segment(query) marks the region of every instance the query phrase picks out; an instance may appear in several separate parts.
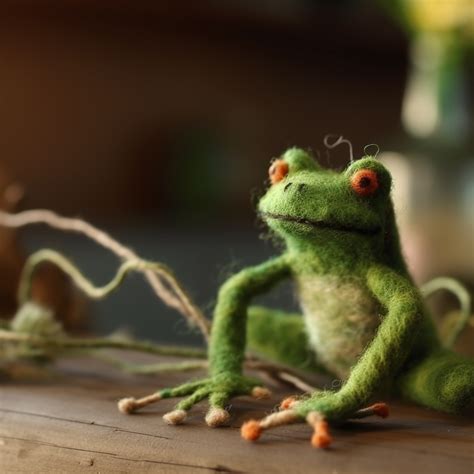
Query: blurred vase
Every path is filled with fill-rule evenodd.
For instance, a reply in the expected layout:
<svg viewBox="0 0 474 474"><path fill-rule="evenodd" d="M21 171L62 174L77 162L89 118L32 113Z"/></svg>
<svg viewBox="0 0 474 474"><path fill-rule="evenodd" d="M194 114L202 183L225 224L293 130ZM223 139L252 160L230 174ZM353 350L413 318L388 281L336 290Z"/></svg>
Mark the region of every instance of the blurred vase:
<svg viewBox="0 0 474 474"><path fill-rule="evenodd" d="M382 154L381 158L391 170L394 177L394 199L403 241L410 267L417 280L424 280L430 275L444 273L452 274L472 279L474 275L474 244L473 240L474 220L474 157L472 135L472 113L468 104L468 70L466 66L468 58L464 44L457 36L446 32L423 31L413 37L410 54L411 64L402 110L402 122L406 133L398 139L395 151Z"/></svg>

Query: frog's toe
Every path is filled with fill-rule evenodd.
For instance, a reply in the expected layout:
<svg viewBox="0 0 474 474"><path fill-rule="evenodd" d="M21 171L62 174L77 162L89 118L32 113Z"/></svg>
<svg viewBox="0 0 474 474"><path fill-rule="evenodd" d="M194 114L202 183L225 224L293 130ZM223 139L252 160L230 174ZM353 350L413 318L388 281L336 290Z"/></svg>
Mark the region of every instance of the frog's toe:
<svg viewBox="0 0 474 474"><path fill-rule="evenodd" d="M373 410L374 415L378 416L382 418L386 418L389 416L390 412L389 406L385 403L381 402L375 404L370 407L369 408Z"/></svg>
<svg viewBox="0 0 474 474"><path fill-rule="evenodd" d="M253 398L260 399L268 399L270 398L272 394L270 390L268 388L260 386L256 386L252 388L251 395Z"/></svg>
<svg viewBox="0 0 474 474"><path fill-rule="evenodd" d="M230 419L230 414L226 409L219 407L215 406L211 406L207 413L205 417L206 424L210 427L215 428L227 424Z"/></svg>
<svg viewBox="0 0 474 474"><path fill-rule="evenodd" d="M156 402L162 399L161 392L156 392L152 394L138 399L132 397L128 397L120 399L117 404L118 408L121 413L127 414L131 414L139 409Z"/></svg>
<svg viewBox="0 0 474 474"><path fill-rule="evenodd" d="M330 446L332 442L332 438L329 430L329 426L325 418L320 413L316 411L312 411L307 415L306 420L310 426L312 426L314 431L311 439L311 443L313 447L326 449Z"/></svg>
<svg viewBox="0 0 474 474"><path fill-rule="evenodd" d="M241 428L241 436L248 441L256 441L264 431L279 426L295 423L301 420L298 414L291 409L274 413L273 413L260 420L250 420L244 423Z"/></svg>
<svg viewBox="0 0 474 474"><path fill-rule="evenodd" d="M170 425L177 425L182 424L185 420L187 416L187 411L182 409L176 409L167 413L162 417L165 422Z"/></svg>
<svg viewBox="0 0 474 474"><path fill-rule="evenodd" d="M390 411L389 407L386 403L378 402L366 408L361 409L356 412L351 418L363 418L371 416L377 416L383 418L388 418Z"/></svg>
<svg viewBox="0 0 474 474"><path fill-rule="evenodd" d="M249 420L242 425L241 430L241 435L245 440L250 441L255 441L259 439L263 430L259 421L255 420Z"/></svg>
<svg viewBox="0 0 474 474"><path fill-rule="evenodd" d="M287 410L295 407L299 402L299 400L297 396L290 396L281 401L279 408L281 410Z"/></svg>
<svg viewBox="0 0 474 474"><path fill-rule="evenodd" d="M199 388L203 386L205 381L199 381L197 382L187 383L174 388L163 389L141 398L128 397L120 399L117 404L119 412L126 414L131 414L142 408L166 398L185 396L195 392L199 392Z"/></svg>

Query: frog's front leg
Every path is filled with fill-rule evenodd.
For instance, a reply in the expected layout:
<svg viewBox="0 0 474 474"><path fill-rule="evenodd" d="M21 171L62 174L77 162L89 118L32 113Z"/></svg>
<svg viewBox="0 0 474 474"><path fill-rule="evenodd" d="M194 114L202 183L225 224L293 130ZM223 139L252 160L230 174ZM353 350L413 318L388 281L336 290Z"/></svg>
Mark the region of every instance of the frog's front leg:
<svg viewBox="0 0 474 474"><path fill-rule="evenodd" d="M367 403L382 386L385 381L393 377L409 353L423 314L423 308L420 295L409 279L385 267L375 265L367 272L367 285L386 311L376 335L351 371L347 380L338 392L316 392L304 400L294 403L285 411L272 415L258 422L252 421L243 426L242 434L245 439L256 440L262 431L271 427L305 420L314 428L313 445L326 448L330 442L328 422L373 415L386 416L388 413L385 405L377 404L364 409Z"/></svg>
<svg viewBox="0 0 474 474"><path fill-rule="evenodd" d="M206 421L209 426L218 426L226 422L229 416L225 406L232 397L243 395L251 395L257 398L264 398L269 392L261 387L259 380L243 376L242 371L246 341L247 314L249 303L253 297L267 290L283 278L289 275L289 268L287 257L283 255L258 266L245 269L232 277L221 287L215 311L209 350L210 373L207 378L187 383L175 388L160 390L150 396L140 399L126 398L119 401L119 410L124 413L130 413L149 404L162 399L174 397L186 397L176 405L175 409L163 416L164 420L170 424L178 424L183 422L188 412L195 404L207 398L211 407L206 416Z"/></svg>

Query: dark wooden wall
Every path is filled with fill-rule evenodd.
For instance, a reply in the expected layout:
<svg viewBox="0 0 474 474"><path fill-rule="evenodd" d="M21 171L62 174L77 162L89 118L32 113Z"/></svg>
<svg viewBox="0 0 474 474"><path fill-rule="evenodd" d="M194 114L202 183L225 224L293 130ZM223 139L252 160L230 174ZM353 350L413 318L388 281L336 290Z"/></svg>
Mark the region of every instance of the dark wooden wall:
<svg viewBox="0 0 474 474"><path fill-rule="evenodd" d="M0 158L27 187L26 206L52 208L62 212L122 219L137 215L178 216L206 206L208 218L250 221L249 189L260 186L265 178L269 159L291 145L323 150L322 139L327 132L343 133L353 140L357 153L368 143L388 144L398 130L401 103L406 71L406 43L402 32L377 10L329 5L297 9L284 14L235 6L219 7L216 2L200 2L199 9L186 2L98 2L48 1L39 7L33 2L6 2L0 9ZM346 149L333 152L331 162L339 165L348 159Z"/></svg>

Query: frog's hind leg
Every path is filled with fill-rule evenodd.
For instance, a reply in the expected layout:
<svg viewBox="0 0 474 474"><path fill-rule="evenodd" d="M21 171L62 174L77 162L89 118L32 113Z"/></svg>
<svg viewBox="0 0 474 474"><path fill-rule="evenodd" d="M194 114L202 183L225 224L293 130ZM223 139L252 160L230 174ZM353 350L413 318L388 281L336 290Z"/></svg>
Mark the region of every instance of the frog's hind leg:
<svg viewBox="0 0 474 474"><path fill-rule="evenodd" d="M399 381L399 385L403 396L419 404L441 411L453 413L460 412L474 402L474 360L460 355L446 349L442 349L434 352L402 375Z"/></svg>
<svg viewBox="0 0 474 474"><path fill-rule="evenodd" d="M316 362L316 355L311 351L302 316L298 314L285 312L258 306L253 306L248 309L247 340L249 350L269 360L287 365L294 368L314 372L325 372Z"/></svg>

